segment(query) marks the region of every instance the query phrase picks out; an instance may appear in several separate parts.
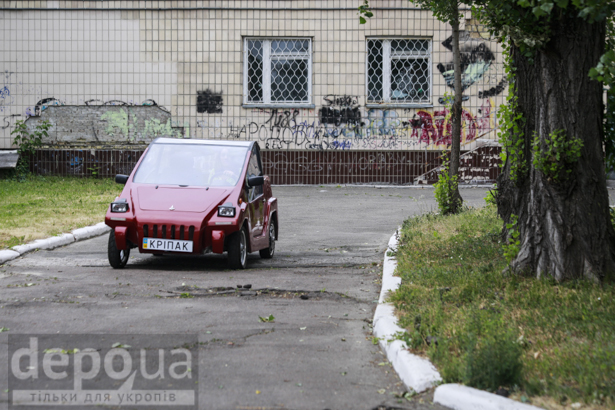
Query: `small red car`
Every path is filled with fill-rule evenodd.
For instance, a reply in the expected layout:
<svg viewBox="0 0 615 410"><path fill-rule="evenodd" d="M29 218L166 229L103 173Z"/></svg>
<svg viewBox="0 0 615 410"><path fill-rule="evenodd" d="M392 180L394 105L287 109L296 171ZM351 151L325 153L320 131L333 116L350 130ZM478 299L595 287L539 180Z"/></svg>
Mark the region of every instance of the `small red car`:
<svg viewBox="0 0 615 410"><path fill-rule="evenodd" d="M125 185L120 197L111 203L105 218L105 223L112 228L108 243L108 258L112 268L123 268L127 263L131 248L138 248L139 252L157 255L168 254L202 254L211 252L220 254L227 251L230 269L245 269L248 253L258 251L263 258L270 258L274 256L276 240L278 236L278 216L277 199L273 197L269 177L263 176L259 145L255 142L243 142L211 140L159 138L150 144L130 175L117 175L115 181Z"/></svg>

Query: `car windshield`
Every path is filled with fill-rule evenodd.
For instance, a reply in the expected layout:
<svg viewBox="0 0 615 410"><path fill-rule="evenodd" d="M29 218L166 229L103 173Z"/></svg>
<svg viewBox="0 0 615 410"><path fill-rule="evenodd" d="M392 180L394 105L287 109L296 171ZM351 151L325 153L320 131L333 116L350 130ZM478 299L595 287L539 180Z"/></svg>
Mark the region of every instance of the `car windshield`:
<svg viewBox="0 0 615 410"><path fill-rule="evenodd" d="M184 144L152 144L149 148L134 177L134 183L191 186L235 186L241 174L246 157L247 147L239 147L219 145Z"/></svg>

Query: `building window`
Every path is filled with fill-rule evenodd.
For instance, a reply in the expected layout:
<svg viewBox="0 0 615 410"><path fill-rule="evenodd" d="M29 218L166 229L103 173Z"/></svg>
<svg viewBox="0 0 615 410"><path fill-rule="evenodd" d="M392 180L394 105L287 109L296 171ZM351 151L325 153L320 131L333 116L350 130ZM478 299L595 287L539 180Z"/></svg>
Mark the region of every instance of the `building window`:
<svg viewBox="0 0 615 410"><path fill-rule="evenodd" d="M282 106L287 105L309 105L311 101L311 69L312 56L310 39L254 39L246 38L245 42L244 75L244 104L253 104L262 105L269 104Z"/></svg>
<svg viewBox="0 0 615 410"><path fill-rule="evenodd" d="M426 39L367 39L367 94L367 103L422 104L431 103L431 41Z"/></svg>

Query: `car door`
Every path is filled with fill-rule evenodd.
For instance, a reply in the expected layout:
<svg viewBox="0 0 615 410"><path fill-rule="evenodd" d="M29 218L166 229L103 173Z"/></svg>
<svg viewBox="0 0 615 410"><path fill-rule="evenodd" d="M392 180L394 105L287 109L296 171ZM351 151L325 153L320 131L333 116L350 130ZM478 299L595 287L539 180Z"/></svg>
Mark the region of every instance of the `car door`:
<svg viewBox="0 0 615 410"><path fill-rule="evenodd" d="M251 230L250 235L253 237L259 236L263 234L263 230L265 207L265 198L262 185L248 188L248 199L249 203L248 207L251 224ZM249 178L253 176L262 176L262 169L257 150L253 148L249 162L246 177Z"/></svg>

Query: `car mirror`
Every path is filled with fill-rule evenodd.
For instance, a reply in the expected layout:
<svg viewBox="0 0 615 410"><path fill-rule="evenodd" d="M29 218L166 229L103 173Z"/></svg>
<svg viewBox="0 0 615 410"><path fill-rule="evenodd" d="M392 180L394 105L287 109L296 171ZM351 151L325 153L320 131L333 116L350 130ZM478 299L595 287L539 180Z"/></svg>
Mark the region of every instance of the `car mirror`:
<svg viewBox="0 0 615 410"><path fill-rule="evenodd" d="M127 182L129 177L130 176L126 175L119 174L115 176L115 181L116 183L125 185Z"/></svg>
<svg viewBox="0 0 615 410"><path fill-rule="evenodd" d="M260 186L264 184L264 177L262 176L252 176L248 178L248 186L251 187Z"/></svg>

